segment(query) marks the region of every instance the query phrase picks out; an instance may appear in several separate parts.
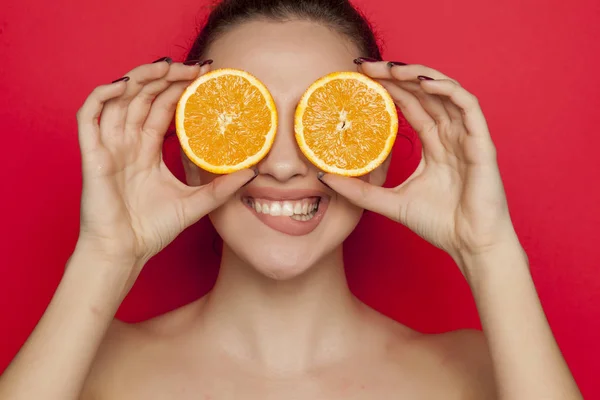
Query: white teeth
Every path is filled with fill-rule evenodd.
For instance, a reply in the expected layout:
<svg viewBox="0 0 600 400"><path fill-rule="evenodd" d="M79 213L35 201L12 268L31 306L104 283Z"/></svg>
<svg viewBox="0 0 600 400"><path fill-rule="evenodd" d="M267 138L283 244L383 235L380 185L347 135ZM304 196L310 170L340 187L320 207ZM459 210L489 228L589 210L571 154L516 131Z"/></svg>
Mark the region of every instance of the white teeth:
<svg viewBox="0 0 600 400"><path fill-rule="evenodd" d="M311 219L312 219L313 215L295 215L291 216L292 219L300 221L307 221Z"/></svg>
<svg viewBox="0 0 600 400"><path fill-rule="evenodd" d="M273 202L270 207L270 215L275 216L280 216L282 211L282 207L280 203L278 202Z"/></svg>
<svg viewBox="0 0 600 400"><path fill-rule="evenodd" d="M304 202L303 201L302 207L301 214L308 214L309 211L308 210L309 206L308 203Z"/></svg>
<svg viewBox="0 0 600 400"><path fill-rule="evenodd" d="M302 214L302 208L303 206L301 202L296 202L295 206L294 207L293 214Z"/></svg>
<svg viewBox="0 0 600 400"><path fill-rule="evenodd" d="M287 201L285 201L284 203L283 201L282 211L282 215L286 216L290 216L294 215L294 206L291 202Z"/></svg>
<svg viewBox="0 0 600 400"><path fill-rule="evenodd" d="M315 215L318 208L318 202L315 203L313 199L306 199L295 201L288 200L284 201L278 201L256 200L252 198L244 198L243 202L258 213L267 214L273 216L287 216L299 221L306 221L312 219Z"/></svg>

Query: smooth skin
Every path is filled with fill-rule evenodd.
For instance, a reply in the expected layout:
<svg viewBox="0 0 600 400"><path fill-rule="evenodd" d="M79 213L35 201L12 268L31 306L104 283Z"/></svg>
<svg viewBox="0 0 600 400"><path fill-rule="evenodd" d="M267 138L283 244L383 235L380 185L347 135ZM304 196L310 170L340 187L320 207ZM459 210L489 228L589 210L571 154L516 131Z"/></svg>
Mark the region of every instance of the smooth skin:
<svg viewBox="0 0 600 400"><path fill-rule="evenodd" d="M126 74L131 80L101 86L94 90L78 113L84 179L80 238L53 300L31 336L0 379L0 399L288 399L581 399L580 393L562 357L545 318L528 269L528 261L513 229L496 160L496 152L477 99L453 80L425 65L389 66L384 62L363 62L357 69L383 83L423 142L423 159L414 174L398 188L381 188L387 165L363 180L318 174L289 139L292 132L280 131L269 156L254 170L204 180L187 164L188 185L182 184L169 172L161 158L162 143L178 99L187 84L211 67L162 62L140 66ZM295 182L322 188L318 175L331 189L333 216L340 215L345 203L379 213L403 224L453 257L472 289L485 333L464 330L440 335L423 335L383 316L356 300L346 287L339 249L323 256L314 267L286 281L270 280L242 262L226 245L218 283L209 296L142 324L129 325L114 320L115 312L149 258L158 253L184 229L210 213L214 224L219 224L218 211L226 208L225 215L237 215L240 189L246 184L261 185L275 181L288 186ZM242 52L245 48L267 55L269 45L297 46L293 54L268 57L273 61L287 62L297 54L320 75L352 65L359 50L326 27L303 21L276 24L260 21L234 28L228 47L226 38L217 40L207 55L228 65L262 73L279 106L299 97L310 82L299 59L286 70L277 65L271 76L264 65ZM293 87L283 71L308 80ZM262 29L275 40L270 43L259 35ZM298 43L285 43L287 37L303 39ZM435 80L419 80L417 76L429 76ZM283 120L283 125L293 126L292 120Z"/></svg>

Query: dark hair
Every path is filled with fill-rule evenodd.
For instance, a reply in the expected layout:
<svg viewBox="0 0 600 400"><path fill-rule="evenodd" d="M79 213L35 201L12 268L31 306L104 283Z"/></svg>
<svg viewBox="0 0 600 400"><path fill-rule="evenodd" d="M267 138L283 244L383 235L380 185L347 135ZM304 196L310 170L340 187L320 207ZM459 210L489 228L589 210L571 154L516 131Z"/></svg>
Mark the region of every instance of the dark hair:
<svg viewBox="0 0 600 400"><path fill-rule="evenodd" d="M197 60L202 59L207 49L218 36L234 26L254 19L265 19L277 21L285 21L293 19L303 19L320 23L331 28L345 36L358 47L363 56L381 60L381 51L373 30L366 18L347 0L223 0L215 6L209 15L205 24L191 47L186 60Z"/></svg>

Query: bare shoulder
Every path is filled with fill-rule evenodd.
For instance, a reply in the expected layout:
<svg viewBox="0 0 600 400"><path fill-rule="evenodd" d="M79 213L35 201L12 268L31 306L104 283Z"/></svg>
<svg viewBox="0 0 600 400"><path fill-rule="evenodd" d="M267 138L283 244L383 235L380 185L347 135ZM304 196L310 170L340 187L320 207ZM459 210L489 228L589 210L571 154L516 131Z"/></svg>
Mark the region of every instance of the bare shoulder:
<svg viewBox="0 0 600 400"><path fill-rule="evenodd" d="M440 334L424 334L414 330L368 307L365 307L365 326L369 327L368 332L374 333L372 340L363 340L370 350L380 348L380 367L377 368L379 375L385 375L387 381L396 383L394 387L390 387L390 393L401 394L407 398L436 398L468 400L495 399L495 388L492 363L486 338L481 331L466 329Z"/></svg>
<svg viewBox="0 0 600 400"><path fill-rule="evenodd" d="M424 353L442 381L447 382L448 389L452 394L448 393L447 398L474 399L494 399L496 394L493 372L493 367L486 338L481 331L468 329L464 329L446 333L433 335L420 335L414 339L414 345Z"/></svg>
<svg viewBox="0 0 600 400"><path fill-rule="evenodd" d="M144 322L136 324L130 324L114 320L106 334L102 344L97 353L83 389L81 399L86 400L117 399L126 398L137 380L143 381L147 379L150 366L158 364L172 356L177 342L177 334L182 332L190 320L189 316L194 310L196 303L188 305Z"/></svg>
<svg viewBox="0 0 600 400"><path fill-rule="evenodd" d="M140 336L133 325L127 324L116 319L111 325L106 334L102 344L98 350L91 369L86 380L81 396L81 400L96 400L108 398L116 393L119 393L124 371L129 371L132 360L131 354L136 353L136 346L143 346Z"/></svg>

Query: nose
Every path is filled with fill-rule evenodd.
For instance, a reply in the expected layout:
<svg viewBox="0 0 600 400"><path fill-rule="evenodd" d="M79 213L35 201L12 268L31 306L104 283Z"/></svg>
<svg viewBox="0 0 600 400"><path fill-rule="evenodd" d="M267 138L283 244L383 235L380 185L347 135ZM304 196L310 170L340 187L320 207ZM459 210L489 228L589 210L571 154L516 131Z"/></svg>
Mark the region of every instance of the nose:
<svg viewBox="0 0 600 400"><path fill-rule="evenodd" d="M280 182L285 182L295 177L299 177L306 176L309 171L309 162L304 156L300 150L295 139L294 130L294 115L295 109L292 105L282 108L278 107L278 127L274 142L269 153L258 165L258 172L262 175L268 175Z"/></svg>

